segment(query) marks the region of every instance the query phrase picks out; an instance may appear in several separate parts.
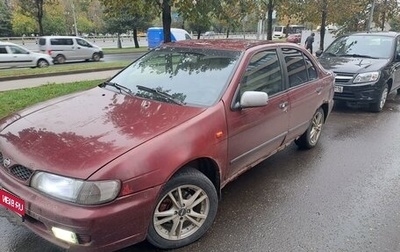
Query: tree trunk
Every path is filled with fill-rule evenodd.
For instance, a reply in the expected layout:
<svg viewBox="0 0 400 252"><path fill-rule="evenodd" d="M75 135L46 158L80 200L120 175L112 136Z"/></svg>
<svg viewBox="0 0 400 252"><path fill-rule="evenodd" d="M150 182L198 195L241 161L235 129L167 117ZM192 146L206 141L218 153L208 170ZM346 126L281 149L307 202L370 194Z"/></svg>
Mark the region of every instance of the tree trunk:
<svg viewBox="0 0 400 252"><path fill-rule="evenodd" d="M133 36L134 44L135 48L139 48L139 44L137 36L137 28L134 28L133 31Z"/></svg>
<svg viewBox="0 0 400 252"><path fill-rule="evenodd" d="M273 0L269 0L268 5L268 12L267 29L267 40L272 40L272 22L273 22L272 17L273 11L274 9Z"/></svg>
<svg viewBox="0 0 400 252"><path fill-rule="evenodd" d="M37 13L37 18L39 31L39 35L42 36L44 35L42 20L43 22L43 0L38 0L40 1L36 1Z"/></svg>
<svg viewBox="0 0 400 252"><path fill-rule="evenodd" d="M117 46L118 48L122 48L121 37L120 38L120 33L117 33Z"/></svg>
<svg viewBox="0 0 400 252"><path fill-rule="evenodd" d="M324 49L324 40L326 28L327 12L327 0L323 0L322 12L321 19L320 38L320 43L319 48L322 52Z"/></svg>
<svg viewBox="0 0 400 252"><path fill-rule="evenodd" d="M163 0L162 3L162 20L163 24L164 40L165 44L167 42L171 42L171 24L172 20L171 15L171 11L170 0Z"/></svg>
<svg viewBox="0 0 400 252"><path fill-rule="evenodd" d="M228 27L227 31L226 38L229 38L230 29Z"/></svg>
<svg viewBox="0 0 400 252"><path fill-rule="evenodd" d="M384 0L383 7L382 19L381 24L381 31L384 31L385 26L386 16L387 0Z"/></svg>

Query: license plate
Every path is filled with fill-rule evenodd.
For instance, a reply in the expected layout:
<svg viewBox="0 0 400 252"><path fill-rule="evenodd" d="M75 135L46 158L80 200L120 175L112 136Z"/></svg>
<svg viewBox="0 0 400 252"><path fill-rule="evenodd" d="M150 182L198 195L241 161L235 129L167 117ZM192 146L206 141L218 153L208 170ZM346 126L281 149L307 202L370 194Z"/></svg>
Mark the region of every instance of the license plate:
<svg viewBox="0 0 400 252"><path fill-rule="evenodd" d="M334 86L334 92L341 93L343 92L343 86Z"/></svg>
<svg viewBox="0 0 400 252"><path fill-rule="evenodd" d="M1 198L0 205L2 205L22 217L25 215L25 204L23 200L6 191L5 190L0 188L0 196Z"/></svg>

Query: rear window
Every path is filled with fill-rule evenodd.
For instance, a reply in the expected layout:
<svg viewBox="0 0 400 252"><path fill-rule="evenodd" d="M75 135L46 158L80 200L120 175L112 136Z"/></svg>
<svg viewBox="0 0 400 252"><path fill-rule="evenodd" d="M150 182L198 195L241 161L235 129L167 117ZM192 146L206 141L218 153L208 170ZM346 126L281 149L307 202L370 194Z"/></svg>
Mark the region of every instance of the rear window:
<svg viewBox="0 0 400 252"><path fill-rule="evenodd" d="M44 46L46 43L46 39L44 38L40 38L39 41L39 45Z"/></svg>
<svg viewBox="0 0 400 252"><path fill-rule="evenodd" d="M8 53L5 47L5 46L0 45L0 54L7 54Z"/></svg>
<svg viewBox="0 0 400 252"><path fill-rule="evenodd" d="M73 40L69 38L53 38L51 39L50 40L50 44L53 45L73 45Z"/></svg>

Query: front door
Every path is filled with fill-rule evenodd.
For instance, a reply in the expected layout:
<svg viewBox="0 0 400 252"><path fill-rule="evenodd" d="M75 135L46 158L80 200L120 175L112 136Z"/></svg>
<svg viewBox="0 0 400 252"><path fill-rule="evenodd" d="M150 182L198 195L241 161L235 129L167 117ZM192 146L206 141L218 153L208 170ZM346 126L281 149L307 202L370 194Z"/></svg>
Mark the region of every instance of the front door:
<svg viewBox="0 0 400 252"><path fill-rule="evenodd" d="M35 65L34 60L34 59L30 53L30 52L20 47L12 45L10 45L9 48L11 50L13 62L13 65L17 67L31 67Z"/></svg>
<svg viewBox="0 0 400 252"><path fill-rule="evenodd" d="M229 170L227 174L228 178L234 176L249 167L253 166L274 152L283 142L288 130L288 97L284 90L283 73L277 54L277 50L267 50L255 53L251 58L240 83L237 101L240 101L240 95L247 91L257 91L266 92L269 96L269 100L267 105L262 107L248 108L237 110L232 110L228 107L226 112L229 136L228 145L228 150Z"/></svg>
<svg viewBox="0 0 400 252"><path fill-rule="evenodd" d="M92 45L87 42L87 41L82 39L76 38L77 46L77 52L81 57L83 59L91 59L93 54L93 49Z"/></svg>

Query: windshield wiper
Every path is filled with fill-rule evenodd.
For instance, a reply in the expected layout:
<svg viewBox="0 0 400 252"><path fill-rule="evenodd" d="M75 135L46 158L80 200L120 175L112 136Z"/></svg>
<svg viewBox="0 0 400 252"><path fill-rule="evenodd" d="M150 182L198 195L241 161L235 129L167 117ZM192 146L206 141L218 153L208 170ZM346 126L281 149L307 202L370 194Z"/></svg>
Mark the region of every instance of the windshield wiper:
<svg viewBox="0 0 400 252"><path fill-rule="evenodd" d="M127 87L124 86L114 82L106 81L99 85L100 87L111 86L115 88L121 93L123 93L123 92L129 95L134 95L133 91Z"/></svg>
<svg viewBox="0 0 400 252"><path fill-rule="evenodd" d="M179 100L175 98L171 95L169 94L156 89L147 87L145 86L139 85L135 86L140 90L142 90L150 93L155 94L167 100L168 101L172 102L179 105L183 105L186 103L184 103Z"/></svg>
<svg viewBox="0 0 400 252"><path fill-rule="evenodd" d="M343 54L338 56L347 57L345 56L352 57L356 57L365 58L369 58L376 59L376 57L368 56L370 55L355 54Z"/></svg>

